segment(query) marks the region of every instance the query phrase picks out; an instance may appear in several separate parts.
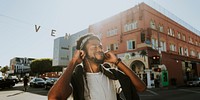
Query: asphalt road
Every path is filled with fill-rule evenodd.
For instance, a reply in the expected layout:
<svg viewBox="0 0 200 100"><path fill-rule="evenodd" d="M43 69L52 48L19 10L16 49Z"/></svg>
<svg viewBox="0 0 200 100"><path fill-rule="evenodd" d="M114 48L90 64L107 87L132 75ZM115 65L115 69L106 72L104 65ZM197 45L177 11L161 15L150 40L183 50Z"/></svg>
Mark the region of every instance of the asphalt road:
<svg viewBox="0 0 200 100"><path fill-rule="evenodd" d="M146 89L148 90L142 93L139 93L141 98L141 100L200 100L200 87L184 87L180 88L167 88L151 89Z"/></svg>
<svg viewBox="0 0 200 100"><path fill-rule="evenodd" d="M141 100L200 100L200 87L183 87L179 88L162 88L146 89L148 90L142 93L139 93ZM12 88L0 89L0 100L47 100L47 96L48 90L46 90L43 88L33 88L29 87L28 91L26 92L23 91L23 84L18 84Z"/></svg>

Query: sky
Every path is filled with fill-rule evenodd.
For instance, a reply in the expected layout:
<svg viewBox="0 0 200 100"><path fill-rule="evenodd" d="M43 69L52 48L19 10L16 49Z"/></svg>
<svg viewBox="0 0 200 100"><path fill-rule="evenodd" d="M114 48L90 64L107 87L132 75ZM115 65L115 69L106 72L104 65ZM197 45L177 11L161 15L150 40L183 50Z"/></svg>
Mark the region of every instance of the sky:
<svg viewBox="0 0 200 100"><path fill-rule="evenodd" d="M4 67L5 66L10 64L10 59L15 57L40 58L53 58L53 49L54 39L63 36L67 33L69 34L73 34L82 30L86 29L89 25L94 24L100 21L133 7L137 4L144 0L0 0L0 66ZM184 21L198 30L200 30L200 13L198 13L198 9L200 9L200 0L183 0L152 0ZM52 34L56 36L51 36L53 30L57 30ZM37 27L38 31L35 30L35 24Z"/></svg>

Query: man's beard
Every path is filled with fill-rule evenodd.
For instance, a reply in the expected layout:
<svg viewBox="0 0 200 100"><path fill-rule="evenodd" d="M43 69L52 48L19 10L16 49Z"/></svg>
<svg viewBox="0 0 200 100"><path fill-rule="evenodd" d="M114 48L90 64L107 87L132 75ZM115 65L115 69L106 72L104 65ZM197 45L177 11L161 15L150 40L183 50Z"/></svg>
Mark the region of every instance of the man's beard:
<svg viewBox="0 0 200 100"><path fill-rule="evenodd" d="M94 62L98 64L103 64L105 59L105 56L103 52L99 52L95 53L94 52L94 57L91 57L87 55L87 58ZM97 54L102 57L98 58L96 56Z"/></svg>

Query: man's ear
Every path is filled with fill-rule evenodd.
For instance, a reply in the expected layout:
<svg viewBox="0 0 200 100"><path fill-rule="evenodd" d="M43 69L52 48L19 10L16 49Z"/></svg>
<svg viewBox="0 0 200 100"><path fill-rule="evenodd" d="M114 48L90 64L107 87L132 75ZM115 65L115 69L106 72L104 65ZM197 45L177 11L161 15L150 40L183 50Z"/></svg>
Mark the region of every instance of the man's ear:
<svg viewBox="0 0 200 100"><path fill-rule="evenodd" d="M84 50L80 50L81 54L80 53L81 59L84 59L86 55L85 51Z"/></svg>

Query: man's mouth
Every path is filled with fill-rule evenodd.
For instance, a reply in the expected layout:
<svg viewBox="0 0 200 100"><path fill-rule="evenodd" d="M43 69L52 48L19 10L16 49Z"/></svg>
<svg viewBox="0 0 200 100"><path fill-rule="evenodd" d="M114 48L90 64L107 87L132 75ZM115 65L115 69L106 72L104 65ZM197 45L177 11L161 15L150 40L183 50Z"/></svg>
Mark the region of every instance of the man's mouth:
<svg viewBox="0 0 200 100"><path fill-rule="evenodd" d="M97 56L99 56L104 57L104 53L102 52L98 52L94 54Z"/></svg>

